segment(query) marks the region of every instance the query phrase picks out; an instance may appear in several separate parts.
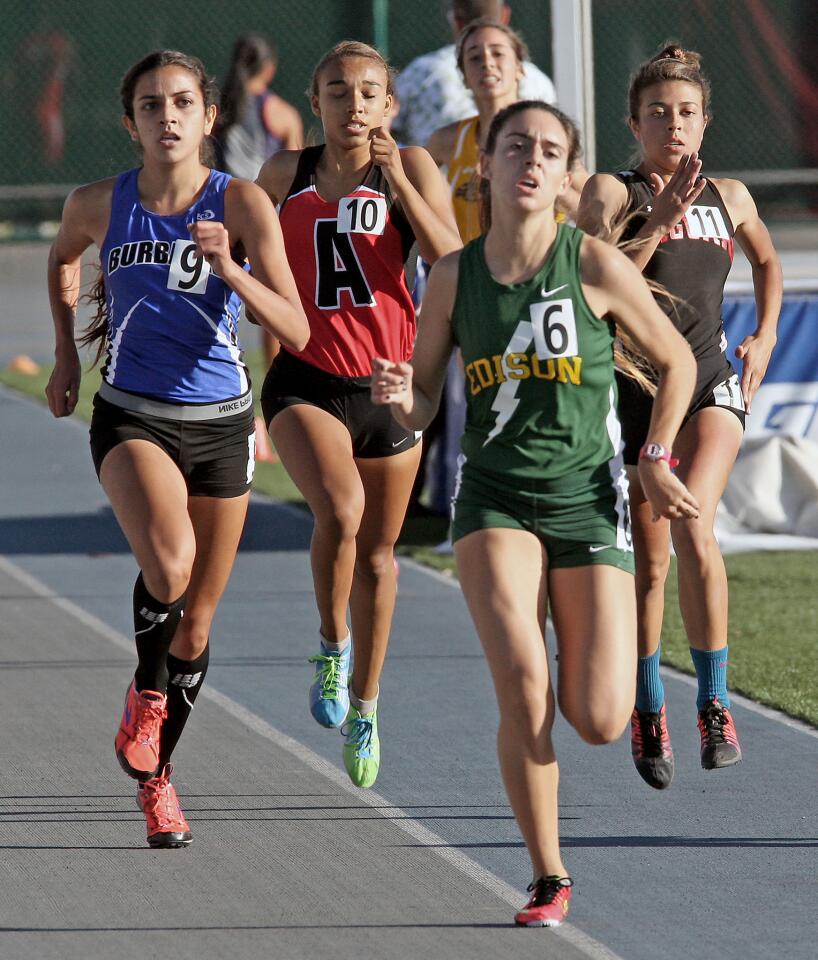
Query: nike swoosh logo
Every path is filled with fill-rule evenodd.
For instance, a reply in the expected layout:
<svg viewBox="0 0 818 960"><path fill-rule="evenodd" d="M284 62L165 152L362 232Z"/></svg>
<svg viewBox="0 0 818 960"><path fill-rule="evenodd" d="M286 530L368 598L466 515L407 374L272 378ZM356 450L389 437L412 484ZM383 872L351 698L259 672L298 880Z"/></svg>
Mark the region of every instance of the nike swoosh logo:
<svg viewBox="0 0 818 960"><path fill-rule="evenodd" d="M599 546L589 546L589 552L594 553L602 551L602 550L611 549L611 545L603 545Z"/></svg>
<svg viewBox="0 0 818 960"><path fill-rule="evenodd" d="M397 442L393 442L392 445L393 448L398 446L405 442L408 438L409 437L405 437Z"/></svg>
<svg viewBox="0 0 818 960"><path fill-rule="evenodd" d="M564 284L556 288L547 291L543 289L541 291L541 296L546 297L558 292L568 286L568 284Z"/></svg>

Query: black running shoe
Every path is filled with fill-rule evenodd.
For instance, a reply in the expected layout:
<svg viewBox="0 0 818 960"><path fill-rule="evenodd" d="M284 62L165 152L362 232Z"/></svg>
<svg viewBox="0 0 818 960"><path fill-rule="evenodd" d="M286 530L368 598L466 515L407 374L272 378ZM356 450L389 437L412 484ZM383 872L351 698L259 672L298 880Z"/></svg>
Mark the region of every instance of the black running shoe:
<svg viewBox="0 0 818 960"><path fill-rule="evenodd" d="M717 769L737 764L742 758L741 749L739 744L735 727L730 711L716 699L707 703L698 714L698 725L701 737L701 766L707 770Z"/></svg>
<svg viewBox="0 0 818 960"><path fill-rule="evenodd" d="M633 761L637 771L645 782L656 790L668 789L672 781L674 773L674 758L667 725L665 704L658 713L644 712L634 709L631 719L631 744Z"/></svg>

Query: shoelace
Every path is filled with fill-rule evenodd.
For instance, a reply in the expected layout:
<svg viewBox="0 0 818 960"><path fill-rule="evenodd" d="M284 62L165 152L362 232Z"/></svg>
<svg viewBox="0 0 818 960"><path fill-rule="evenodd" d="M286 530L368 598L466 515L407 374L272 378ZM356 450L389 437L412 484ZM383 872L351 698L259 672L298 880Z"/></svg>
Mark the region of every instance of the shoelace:
<svg viewBox="0 0 818 960"><path fill-rule="evenodd" d="M649 757L658 757L662 755L662 732L660 715L655 713L638 713L637 742L644 756Z"/></svg>
<svg viewBox="0 0 818 960"><path fill-rule="evenodd" d="M156 742L154 734L166 715L166 711L161 701L147 699L141 696L137 701L134 739L141 743L148 744Z"/></svg>
<svg viewBox="0 0 818 960"><path fill-rule="evenodd" d="M568 877L542 877L528 885L526 891L533 894L527 906L539 906L552 903L562 890L573 886L573 880Z"/></svg>
<svg viewBox="0 0 818 960"><path fill-rule="evenodd" d="M323 699L336 699L341 680L340 671L340 657L320 654L309 658L309 663L322 663L323 665L320 669L321 695Z"/></svg>
<svg viewBox="0 0 818 960"><path fill-rule="evenodd" d="M360 755L365 755L369 753L373 737L373 717L359 716L343 725L341 731L347 742L355 746L356 752Z"/></svg>
<svg viewBox="0 0 818 960"><path fill-rule="evenodd" d="M702 710L702 721L708 741L712 744L726 743L724 728L729 722L722 707L714 704L711 704Z"/></svg>
<svg viewBox="0 0 818 960"><path fill-rule="evenodd" d="M175 790L169 780L160 780L156 786L146 784L142 789L143 793L143 808L145 815L153 818L160 829L180 825L183 818Z"/></svg>

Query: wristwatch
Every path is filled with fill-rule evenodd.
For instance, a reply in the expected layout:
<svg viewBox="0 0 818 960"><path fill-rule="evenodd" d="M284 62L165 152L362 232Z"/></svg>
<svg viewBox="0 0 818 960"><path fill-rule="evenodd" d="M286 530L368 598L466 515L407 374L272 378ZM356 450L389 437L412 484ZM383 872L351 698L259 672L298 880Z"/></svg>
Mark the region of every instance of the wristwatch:
<svg viewBox="0 0 818 960"><path fill-rule="evenodd" d="M677 459L672 457L671 452L661 444L654 442L646 442L641 448L639 452L639 459L653 462L662 461L666 461L671 469L675 468L681 462Z"/></svg>

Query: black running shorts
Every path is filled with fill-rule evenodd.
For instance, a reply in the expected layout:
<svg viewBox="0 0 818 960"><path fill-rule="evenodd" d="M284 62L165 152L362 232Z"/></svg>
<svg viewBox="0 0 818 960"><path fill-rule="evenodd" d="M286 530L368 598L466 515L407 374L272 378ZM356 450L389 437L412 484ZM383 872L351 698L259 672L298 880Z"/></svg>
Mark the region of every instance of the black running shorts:
<svg viewBox="0 0 818 960"><path fill-rule="evenodd" d="M229 498L241 496L249 490L255 466L255 434L252 407L241 413L213 420L190 422L162 418L122 408L108 402L95 395L90 432L91 451L97 475L107 454L117 445L127 440L138 439L149 441L164 450L182 473L190 496Z"/></svg>
<svg viewBox="0 0 818 960"><path fill-rule="evenodd" d="M401 453L415 446L420 440L421 432L407 431L397 422L388 406L374 405L370 398L370 378L354 378L333 376L281 349L275 359L262 386L261 403L265 421L268 427L275 416L288 407L298 404L308 404L326 411L343 423L351 435L354 457L363 459L387 457Z"/></svg>
<svg viewBox="0 0 818 960"><path fill-rule="evenodd" d="M654 399L648 394L632 379L617 371L616 378L619 401L618 408L624 443L624 461L626 465L637 465L640 450L647 441ZM698 388L692 399L684 420L683 425L695 414L708 407L720 407L730 411L737 417L744 429L746 414L738 377L734 374L723 380Z"/></svg>

